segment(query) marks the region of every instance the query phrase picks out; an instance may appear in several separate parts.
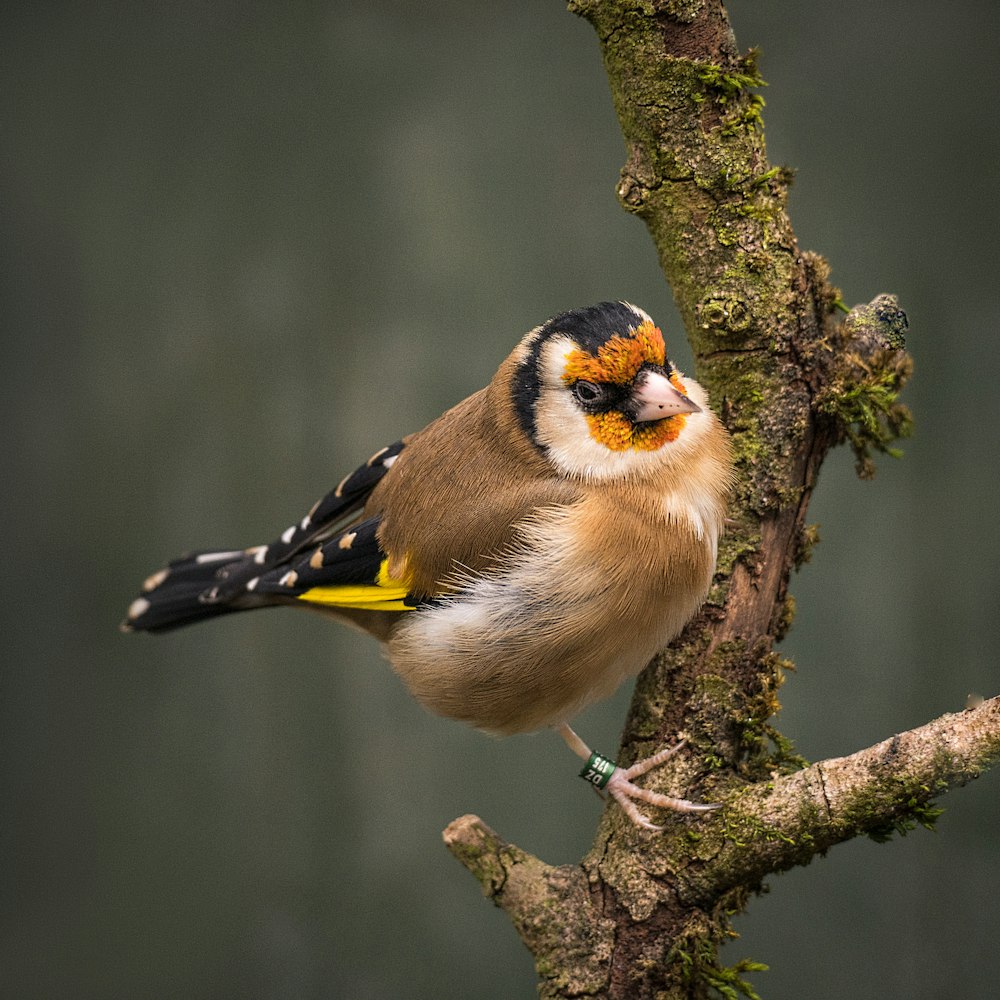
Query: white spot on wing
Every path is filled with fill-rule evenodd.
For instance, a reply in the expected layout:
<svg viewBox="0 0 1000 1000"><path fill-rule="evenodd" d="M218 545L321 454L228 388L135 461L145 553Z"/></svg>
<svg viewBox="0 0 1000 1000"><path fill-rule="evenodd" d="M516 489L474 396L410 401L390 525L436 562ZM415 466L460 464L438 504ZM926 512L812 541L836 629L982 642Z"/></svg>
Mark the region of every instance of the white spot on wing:
<svg viewBox="0 0 1000 1000"><path fill-rule="evenodd" d="M297 571L291 570L282 576L279 582L280 586L293 587L297 581L298 577Z"/></svg>
<svg viewBox="0 0 1000 1000"><path fill-rule="evenodd" d="M259 577L255 577L246 583L246 591L254 591L259 583Z"/></svg>
<svg viewBox="0 0 1000 1000"><path fill-rule="evenodd" d="M229 561L238 559L242 557L244 553L240 550L232 550L228 551L207 553L203 553L197 556L195 560L197 564L204 564L219 561Z"/></svg>
<svg viewBox="0 0 1000 1000"><path fill-rule="evenodd" d="M160 586L170 573L169 568L164 568L150 575L143 583L142 589L147 592L151 591Z"/></svg>
<svg viewBox="0 0 1000 1000"><path fill-rule="evenodd" d="M297 530L297 525L292 525L283 532L281 536L282 543L288 544L294 536Z"/></svg>
<svg viewBox="0 0 1000 1000"><path fill-rule="evenodd" d="M150 603L147 599L140 597L133 601L130 605L128 611L128 619L133 621L143 615L150 608Z"/></svg>
<svg viewBox="0 0 1000 1000"><path fill-rule="evenodd" d="M387 469L392 467L399 455L397 454L386 457L382 462L382 465Z"/></svg>

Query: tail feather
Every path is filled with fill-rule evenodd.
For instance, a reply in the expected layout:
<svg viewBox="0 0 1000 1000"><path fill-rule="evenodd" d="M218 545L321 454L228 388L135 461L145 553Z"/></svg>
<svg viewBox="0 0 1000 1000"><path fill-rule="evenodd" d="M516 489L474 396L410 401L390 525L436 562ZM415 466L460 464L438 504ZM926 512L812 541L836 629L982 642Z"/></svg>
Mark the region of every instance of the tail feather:
<svg viewBox="0 0 1000 1000"><path fill-rule="evenodd" d="M308 514L285 530L275 542L246 549L195 552L175 561L148 577L121 627L123 631L164 631L215 616L279 604L295 604L301 591L290 588L289 582L300 574L285 572L304 558L304 553L336 536L339 547L319 561L328 573L315 574L313 565L302 567L303 579L317 577L317 582L348 584L357 582L358 573L375 584L383 556L375 540L376 521L372 521L364 537L368 544L351 551L357 532L343 530L359 514L369 495L391 468L406 444L398 441L376 453L315 504ZM269 583L273 577L281 582L281 589L266 585L255 591L260 578Z"/></svg>
<svg viewBox="0 0 1000 1000"><path fill-rule="evenodd" d="M266 606L276 603L273 599L248 593L242 586L237 599L221 599L220 585L225 585L228 590L233 581L251 578L259 569L254 560L256 549L197 552L176 560L147 578L142 587L142 594L133 601L121 626L122 631L165 631L219 615Z"/></svg>

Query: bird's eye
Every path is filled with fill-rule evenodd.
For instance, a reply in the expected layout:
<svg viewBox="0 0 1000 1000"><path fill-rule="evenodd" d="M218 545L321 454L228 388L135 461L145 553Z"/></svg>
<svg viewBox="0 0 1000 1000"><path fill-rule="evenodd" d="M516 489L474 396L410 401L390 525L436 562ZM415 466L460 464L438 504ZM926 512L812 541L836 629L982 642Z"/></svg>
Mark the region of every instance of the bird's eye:
<svg viewBox="0 0 1000 1000"><path fill-rule="evenodd" d="M604 393L601 386L595 383L585 380L581 380L574 383L572 390L574 395L578 401L584 404L592 404L601 399Z"/></svg>

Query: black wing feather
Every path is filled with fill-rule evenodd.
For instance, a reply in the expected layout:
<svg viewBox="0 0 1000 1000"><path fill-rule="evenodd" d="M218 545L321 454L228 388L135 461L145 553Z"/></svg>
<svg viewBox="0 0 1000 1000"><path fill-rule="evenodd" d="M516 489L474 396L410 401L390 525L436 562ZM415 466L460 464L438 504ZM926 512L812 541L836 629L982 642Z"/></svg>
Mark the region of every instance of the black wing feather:
<svg viewBox="0 0 1000 1000"><path fill-rule="evenodd" d="M375 583L384 556L374 537L378 522L373 518L351 529L341 530L345 521L357 513L405 446L400 440L376 453L315 504L308 514L273 542L248 549L196 552L175 560L147 579L141 596L131 605L123 630L163 631L221 614L274 604L276 596L295 597L300 591L276 584L291 572L312 579L320 571L309 563L316 545L329 554L322 581L310 585L321 586ZM364 527L359 545L344 547L345 536ZM297 558L308 549L310 556Z"/></svg>
<svg viewBox="0 0 1000 1000"><path fill-rule="evenodd" d="M307 602L342 608L359 607L401 610L418 606L420 602L408 593L404 582L388 578L386 555L376 538L380 519L375 517L353 525L320 545L308 555L303 555L291 565L278 567L247 583L247 589L251 594L301 599Z"/></svg>

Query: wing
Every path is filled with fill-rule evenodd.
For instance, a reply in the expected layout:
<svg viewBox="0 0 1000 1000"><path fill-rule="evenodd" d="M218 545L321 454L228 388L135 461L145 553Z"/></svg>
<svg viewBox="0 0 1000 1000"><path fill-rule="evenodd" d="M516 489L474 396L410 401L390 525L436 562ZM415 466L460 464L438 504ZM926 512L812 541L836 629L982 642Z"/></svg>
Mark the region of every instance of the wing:
<svg viewBox="0 0 1000 1000"><path fill-rule="evenodd" d="M271 595L326 607L349 610L408 611L421 603L411 595L405 581L389 576L387 557L377 541L378 517L370 518L341 531L317 547L310 555L301 557L294 565L281 566L247 582L245 590L256 595Z"/></svg>
<svg viewBox="0 0 1000 1000"><path fill-rule="evenodd" d="M395 462L406 443L401 440L377 452L364 464L342 480L335 489L319 500L302 520L286 529L277 541L247 550L258 570L257 576L267 569L288 564L297 553L333 535L345 522L363 507L369 496Z"/></svg>
<svg viewBox="0 0 1000 1000"><path fill-rule="evenodd" d="M199 551L173 561L146 579L141 596L132 602L123 630L161 631L218 615L280 603L300 597L300 591L286 584L276 585L291 572L313 581L320 592L311 603L334 603L326 591L344 587L377 587L370 602L380 610L400 610L385 607L385 594L394 593L393 601L403 600L398 580L390 584L382 567L385 558L374 537L378 519L370 519L350 530L345 527L358 513L405 447L405 441L398 441L375 454L314 505L302 519L285 530L274 542L245 549ZM325 552L325 566L313 566L317 550ZM346 600L352 599L346 591L340 592ZM352 529L357 537L348 543ZM378 584L379 574L386 583Z"/></svg>

